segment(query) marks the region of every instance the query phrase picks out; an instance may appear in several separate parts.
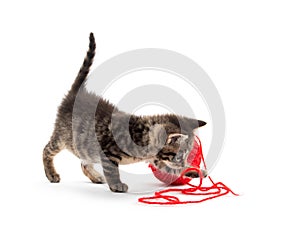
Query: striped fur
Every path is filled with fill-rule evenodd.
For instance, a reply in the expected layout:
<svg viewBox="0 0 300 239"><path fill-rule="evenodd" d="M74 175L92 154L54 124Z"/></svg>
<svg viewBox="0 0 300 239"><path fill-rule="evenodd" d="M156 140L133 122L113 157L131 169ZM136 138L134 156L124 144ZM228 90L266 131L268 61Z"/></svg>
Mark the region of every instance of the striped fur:
<svg viewBox="0 0 300 239"><path fill-rule="evenodd" d="M43 157L44 168L47 177L50 182L56 183L60 181L60 177L55 169L53 161L55 155L64 149L68 149L75 155L82 160L81 168L84 174L94 183L104 183L106 180L112 192L127 192L128 186L120 180L119 169L119 165L144 161L149 161L162 170L178 175L187 167L187 157L193 145L193 130L198 127L204 126L206 122L172 114L148 116L142 117L128 114L119 110L113 105L100 97L88 92L83 85L88 74L94 58L96 46L93 34L91 32L89 47L86 56L78 74L71 88L58 109L54 130L49 142L44 148ZM101 164L103 169L104 176L94 169L94 164ZM97 106L96 113L90 112L92 107L96 102ZM74 109L75 98L79 103L75 113ZM114 122L112 122L112 115L114 111ZM129 130L129 134L125 133Z"/></svg>

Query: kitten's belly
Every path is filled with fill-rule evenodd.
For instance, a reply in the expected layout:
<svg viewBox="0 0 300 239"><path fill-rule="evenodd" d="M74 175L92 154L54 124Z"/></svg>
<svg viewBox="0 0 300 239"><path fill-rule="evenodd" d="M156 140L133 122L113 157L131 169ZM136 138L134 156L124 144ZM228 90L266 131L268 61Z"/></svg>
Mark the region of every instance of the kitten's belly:
<svg viewBox="0 0 300 239"><path fill-rule="evenodd" d="M119 164L121 165L125 165L139 162L143 161L148 162L153 162L155 158L153 157L149 158L145 158L129 157L122 157L122 161L121 159Z"/></svg>
<svg viewBox="0 0 300 239"><path fill-rule="evenodd" d="M134 163L143 161L142 159L134 157L122 157L122 159L121 159L119 164L121 165L125 165Z"/></svg>

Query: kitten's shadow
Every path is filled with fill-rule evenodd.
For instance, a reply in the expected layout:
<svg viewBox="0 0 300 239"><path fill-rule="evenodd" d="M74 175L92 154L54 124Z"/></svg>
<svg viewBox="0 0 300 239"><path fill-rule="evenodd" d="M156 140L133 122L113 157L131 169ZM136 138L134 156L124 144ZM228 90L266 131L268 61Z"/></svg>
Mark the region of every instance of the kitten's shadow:
<svg viewBox="0 0 300 239"><path fill-rule="evenodd" d="M94 184L90 182L84 181L86 182L71 182L65 183L64 188L64 190L68 193L79 196L83 198L86 198L98 200L104 199L105 200L118 200L132 197L132 195L127 193L128 194L122 193L112 193L109 188L107 184Z"/></svg>
<svg viewBox="0 0 300 239"><path fill-rule="evenodd" d="M47 184L54 190L54 186L57 194L58 196L60 193L73 195L77 197L79 196L83 198L87 198L97 200L105 200L114 201L114 200L118 201L123 200L130 199L130 201L136 202L139 197L147 195L152 194L156 191L160 190L166 186L159 182L154 179L142 179L135 175L134 177L129 177L122 181L127 183L129 187L128 193L115 193L111 192L107 184L95 184L88 181L77 181L69 182L71 181L65 182L63 181L57 184Z"/></svg>

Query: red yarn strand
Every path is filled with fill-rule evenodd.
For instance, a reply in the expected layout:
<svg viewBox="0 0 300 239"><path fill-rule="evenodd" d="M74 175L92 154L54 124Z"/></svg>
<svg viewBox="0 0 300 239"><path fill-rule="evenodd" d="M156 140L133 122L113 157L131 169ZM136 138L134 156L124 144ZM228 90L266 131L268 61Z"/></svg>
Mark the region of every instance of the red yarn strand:
<svg viewBox="0 0 300 239"><path fill-rule="evenodd" d="M231 189L221 182L215 183L209 175L208 178L212 186L202 186L203 180L204 179L200 168L202 162L204 170L207 170L203 155L201 141L196 135L196 143L198 144L198 148L196 154L194 155L194 159L199 161L199 168L192 167L185 170L182 174L183 175L190 171L195 171L195 170L199 173L200 179L198 185L194 185L190 183L186 183L189 187L183 189L181 188L169 188L156 192L155 192L154 196L146 197L139 198L138 201L142 203L148 204L167 205L188 204L195 203L199 203L216 198L226 195L230 193L236 196L239 194L234 193ZM181 201L178 197L171 195L166 194L168 193L176 193L185 195L196 196L205 196L207 197L197 200L191 200Z"/></svg>

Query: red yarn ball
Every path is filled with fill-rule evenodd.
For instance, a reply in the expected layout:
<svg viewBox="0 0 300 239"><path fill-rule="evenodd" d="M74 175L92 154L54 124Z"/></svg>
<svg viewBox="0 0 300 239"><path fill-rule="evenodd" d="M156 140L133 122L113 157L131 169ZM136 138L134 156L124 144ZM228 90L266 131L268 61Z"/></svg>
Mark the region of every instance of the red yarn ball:
<svg viewBox="0 0 300 239"><path fill-rule="evenodd" d="M191 180L191 178L184 176L185 175L179 176L161 171L152 164L148 164L151 169L155 177L162 182L169 185L183 185L189 183ZM193 148L190 153L187 160L191 167L199 168L200 166L201 159L201 155L198 151L202 149L199 147L199 143L195 138Z"/></svg>

